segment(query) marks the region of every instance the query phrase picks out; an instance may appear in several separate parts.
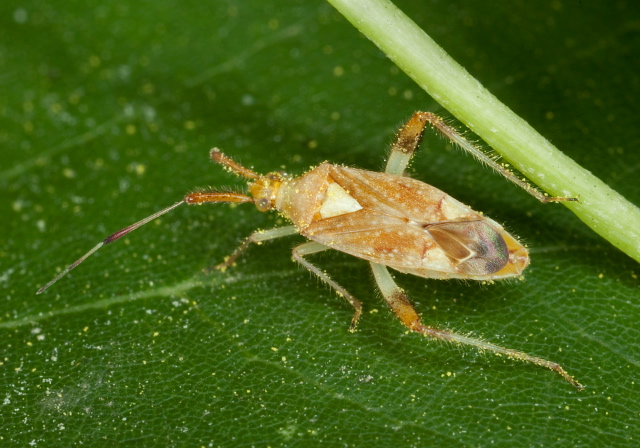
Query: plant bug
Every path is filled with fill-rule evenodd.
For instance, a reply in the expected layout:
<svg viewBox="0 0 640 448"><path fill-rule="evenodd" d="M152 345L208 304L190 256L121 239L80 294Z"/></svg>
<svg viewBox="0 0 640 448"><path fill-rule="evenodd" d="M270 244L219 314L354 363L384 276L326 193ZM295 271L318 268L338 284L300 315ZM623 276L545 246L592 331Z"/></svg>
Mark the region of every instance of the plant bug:
<svg viewBox="0 0 640 448"><path fill-rule="evenodd" d="M331 164L325 162L298 177L279 172L260 175L234 161L215 148L210 153L212 159L234 174L249 179L249 194L213 191L190 193L179 202L109 236L36 292L41 293L104 245L110 243L183 204L228 203L253 203L261 213L275 209L293 225L253 233L229 256L217 268L223 271L234 264L237 258L252 244L296 234L302 235L311 240L293 248L293 258L346 299L356 309L349 328L353 332L362 312L361 303L327 274L307 260L306 256L329 249L341 251L370 262L376 283L390 307L408 329L434 339L455 342L538 365L555 371L579 390L585 388L570 376L559 364L467 336L425 325L404 292L393 279L387 268L425 278L491 281L520 276L529 263L528 250L493 220L478 213L434 187L403 175L419 143L427 122L458 145L543 202L575 201L575 198L550 198L532 187L473 145L438 116L428 112L416 112L401 129L391 150L384 173L368 171Z"/></svg>

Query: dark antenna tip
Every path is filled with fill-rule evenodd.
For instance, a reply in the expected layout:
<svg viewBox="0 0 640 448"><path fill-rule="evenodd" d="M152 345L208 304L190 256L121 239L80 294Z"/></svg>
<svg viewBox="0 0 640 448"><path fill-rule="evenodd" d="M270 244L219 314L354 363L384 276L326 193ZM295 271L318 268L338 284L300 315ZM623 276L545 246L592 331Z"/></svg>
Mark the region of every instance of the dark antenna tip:
<svg viewBox="0 0 640 448"><path fill-rule="evenodd" d="M158 212L109 236L72 264L55 277L55 278L39 289L36 293L38 295L42 293L90 256L104 245L112 242L120 238L147 223L172 210L185 202L184 200L172 205Z"/></svg>

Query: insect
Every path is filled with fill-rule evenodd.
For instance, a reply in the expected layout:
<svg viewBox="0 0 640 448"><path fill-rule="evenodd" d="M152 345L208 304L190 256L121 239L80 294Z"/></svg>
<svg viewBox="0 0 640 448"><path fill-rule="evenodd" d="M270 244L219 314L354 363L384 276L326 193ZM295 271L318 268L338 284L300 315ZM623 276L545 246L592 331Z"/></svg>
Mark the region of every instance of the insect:
<svg viewBox="0 0 640 448"><path fill-rule="evenodd" d="M296 234L304 236L311 240L293 248L293 258L347 300L355 309L350 328L353 332L363 311L361 303L326 273L307 260L308 255L332 249L369 261L378 287L390 307L408 329L433 339L455 342L541 366L555 371L579 390L585 388L556 363L474 338L424 324L403 290L395 282L387 268L425 278L491 281L520 276L529 263L528 250L493 220L477 212L434 187L403 175L418 146L427 122L455 143L543 202L571 201L575 198L551 198L536 190L472 144L434 113L417 111L400 130L390 152L385 172L375 172L323 163L297 178L281 171L261 175L239 164L214 147L210 154L212 159L234 174L248 179L249 194L215 191L193 192L180 201L109 236L36 292L40 294L104 245L110 243L183 204L198 205L209 203L253 203L260 212L276 210L293 224L275 229L254 232L229 256L217 268L223 271L233 265L238 257L252 244Z"/></svg>

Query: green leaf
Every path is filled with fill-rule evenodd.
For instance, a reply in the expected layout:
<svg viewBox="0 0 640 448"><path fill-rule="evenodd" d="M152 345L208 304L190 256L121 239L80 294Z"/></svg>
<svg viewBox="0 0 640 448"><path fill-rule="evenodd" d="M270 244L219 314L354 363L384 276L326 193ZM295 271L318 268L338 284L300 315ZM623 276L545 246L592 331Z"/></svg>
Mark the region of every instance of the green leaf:
<svg viewBox="0 0 640 448"><path fill-rule="evenodd" d="M411 173L504 224L530 246L532 261L525 280L487 285L429 280L397 274L425 321L558 362L588 388L580 393L547 369L430 341L405 331L377 296L365 262L334 252L312 258L365 304L365 312L355 335L346 331L353 313L348 304L290 260L290 247L304 240L298 236L252 248L232 271L203 274L255 229L283 225L279 217L260 213L251 205L182 207L100 251L41 296L34 293L39 287L109 234L181 199L193 187L242 187L242 183L206 159L213 145L262 173L282 168L297 174L324 160L378 170L397 127L417 109L447 114L330 6L322 2L108 2L104 4L7 0L0 7L0 64L4 89L0 101L0 207L0 265L2 357L2 443L19 446L122 445L247 446L533 446L630 446L638 439L639 321L637 263L596 235L563 206L541 204L432 135L426 135ZM640 203L637 107L638 13L623 2L598 6L526 2L499 4L401 1L398 6L495 95L565 153L632 202Z"/></svg>

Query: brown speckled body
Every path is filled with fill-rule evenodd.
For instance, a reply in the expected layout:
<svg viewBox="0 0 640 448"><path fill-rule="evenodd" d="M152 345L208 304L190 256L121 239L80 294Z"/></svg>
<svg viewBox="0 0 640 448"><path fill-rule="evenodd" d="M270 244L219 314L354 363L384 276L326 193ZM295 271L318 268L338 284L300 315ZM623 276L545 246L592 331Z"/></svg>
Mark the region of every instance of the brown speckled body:
<svg viewBox="0 0 640 448"><path fill-rule="evenodd" d="M324 163L299 177L286 181L280 186L275 205L296 227L298 233L321 244L366 260L386 265L398 271L429 278L460 278L482 280L500 279L520 275L529 262L527 250L494 221L478 213L435 187L408 177L363 170ZM333 216L324 217L321 211L329 201L340 203L349 202L342 213L334 212ZM336 184L345 192L338 198L332 198L326 193L337 189L331 185Z"/></svg>

